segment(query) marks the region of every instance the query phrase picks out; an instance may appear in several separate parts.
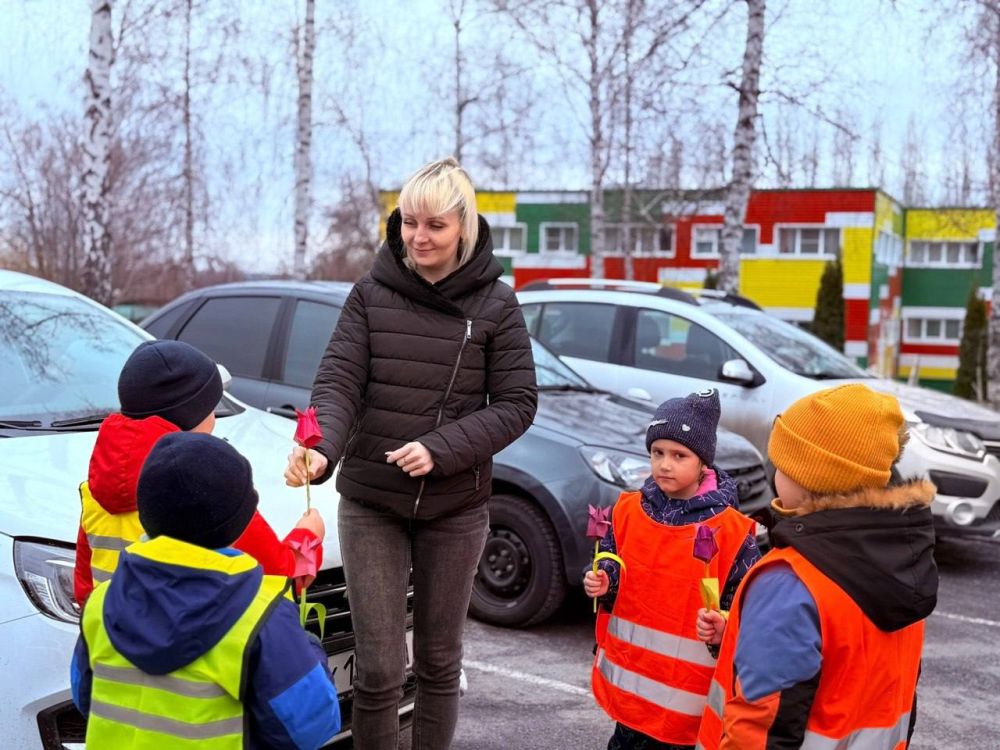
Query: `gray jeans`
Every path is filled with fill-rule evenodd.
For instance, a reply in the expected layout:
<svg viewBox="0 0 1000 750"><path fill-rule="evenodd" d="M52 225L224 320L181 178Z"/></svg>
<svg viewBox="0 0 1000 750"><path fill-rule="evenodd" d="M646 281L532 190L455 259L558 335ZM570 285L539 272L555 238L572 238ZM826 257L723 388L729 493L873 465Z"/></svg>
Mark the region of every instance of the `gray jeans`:
<svg viewBox="0 0 1000 750"><path fill-rule="evenodd" d="M394 750L398 747L399 725L398 707L402 694L405 671L405 618L407 581L412 563L414 594L414 671L418 682L412 730L412 750L447 750L453 738L458 713L459 679L462 661L462 637L473 581L488 529L488 506L484 504L462 513L431 520L411 521L343 497L339 506L338 527L356 642L356 666L352 726L355 750Z"/></svg>

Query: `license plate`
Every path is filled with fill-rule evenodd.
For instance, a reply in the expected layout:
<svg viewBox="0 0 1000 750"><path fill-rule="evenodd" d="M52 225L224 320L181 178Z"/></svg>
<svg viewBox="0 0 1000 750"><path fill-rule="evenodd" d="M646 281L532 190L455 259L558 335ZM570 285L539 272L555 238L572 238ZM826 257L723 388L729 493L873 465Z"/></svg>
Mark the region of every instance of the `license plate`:
<svg viewBox="0 0 1000 750"><path fill-rule="evenodd" d="M354 650L350 650L336 653L328 657L328 666L333 675L338 694L349 693L353 688L353 684L356 668ZM407 630L405 634L406 665L408 669L412 667L413 659L413 630Z"/></svg>

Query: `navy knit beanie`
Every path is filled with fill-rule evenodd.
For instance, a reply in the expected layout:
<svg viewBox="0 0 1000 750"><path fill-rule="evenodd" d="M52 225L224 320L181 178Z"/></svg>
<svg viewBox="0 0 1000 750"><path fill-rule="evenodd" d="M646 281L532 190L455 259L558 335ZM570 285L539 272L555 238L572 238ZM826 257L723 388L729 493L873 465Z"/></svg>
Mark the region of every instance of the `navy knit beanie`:
<svg viewBox="0 0 1000 750"><path fill-rule="evenodd" d="M140 419L152 416L159 416L183 430L190 430L204 420L215 408L222 396L222 381L216 364L199 350L183 342L168 340L157 340L142 343L135 349L126 362L119 376L118 391L122 414L131 418Z"/></svg>
<svg viewBox="0 0 1000 750"><path fill-rule="evenodd" d="M249 462L227 442L206 433L177 432L166 435L157 440L142 466L137 487L137 503L140 523L150 538L162 535L210 549L230 547L243 533L256 511L258 499Z"/></svg>
<svg viewBox="0 0 1000 750"><path fill-rule="evenodd" d="M699 457L704 464L710 466L714 463L717 439L716 435L721 411L718 393L714 388L687 395L687 397L670 399L662 403L657 409L653 420L648 426L646 436L646 447L649 452L653 442L662 439L673 440L687 447Z"/></svg>

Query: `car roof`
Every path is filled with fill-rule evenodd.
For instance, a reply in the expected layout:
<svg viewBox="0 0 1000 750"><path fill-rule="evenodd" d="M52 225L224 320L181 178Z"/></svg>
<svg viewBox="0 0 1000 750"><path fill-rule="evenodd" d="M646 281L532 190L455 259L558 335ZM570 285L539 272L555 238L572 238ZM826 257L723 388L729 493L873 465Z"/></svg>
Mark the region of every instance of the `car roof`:
<svg viewBox="0 0 1000 750"><path fill-rule="evenodd" d="M82 297L79 293L51 281L20 272L5 270L0 270L0 289L7 291L19 291L26 292L56 294L64 296Z"/></svg>
<svg viewBox="0 0 1000 750"><path fill-rule="evenodd" d="M249 293L275 293L285 295L298 295L322 299L334 298L342 303L346 299L354 285L350 282L319 280L302 281L285 279L267 279L261 280L239 281L213 285L192 290L170 301L153 314L158 316L160 312L173 307L177 302L204 297L237 295Z"/></svg>
<svg viewBox="0 0 1000 750"><path fill-rule="evenodd" d="M645 298L654 297L717 310L739 307L756 310L763 309L750 299L739 294L709 289L681 289L654 282L631 281L616 279L567 278L557 278L528 283L517 291L519 295L523 292L572 292L579 300L592 295L624 305L636 302L636 298ZM565 299L565 295L560 295L558 299Z"/></svg>

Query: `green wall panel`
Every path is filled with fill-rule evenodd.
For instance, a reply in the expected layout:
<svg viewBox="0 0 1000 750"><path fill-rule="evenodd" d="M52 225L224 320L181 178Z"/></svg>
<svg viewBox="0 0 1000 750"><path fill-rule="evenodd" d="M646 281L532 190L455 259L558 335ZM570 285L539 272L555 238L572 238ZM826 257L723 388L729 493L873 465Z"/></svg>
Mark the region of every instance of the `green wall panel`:
<svg viewBox="0 0 1000 750"><path fill-rule="evenodd" d="M566 204L530 204L518 203L516 210L516 221L525 223L527 227L527 251L531 253L539 253L540 239L540 225L544 222L575 222L578 226L579 249L582 254L590 254L590 227L589 204L584 203Z"/></svg>

